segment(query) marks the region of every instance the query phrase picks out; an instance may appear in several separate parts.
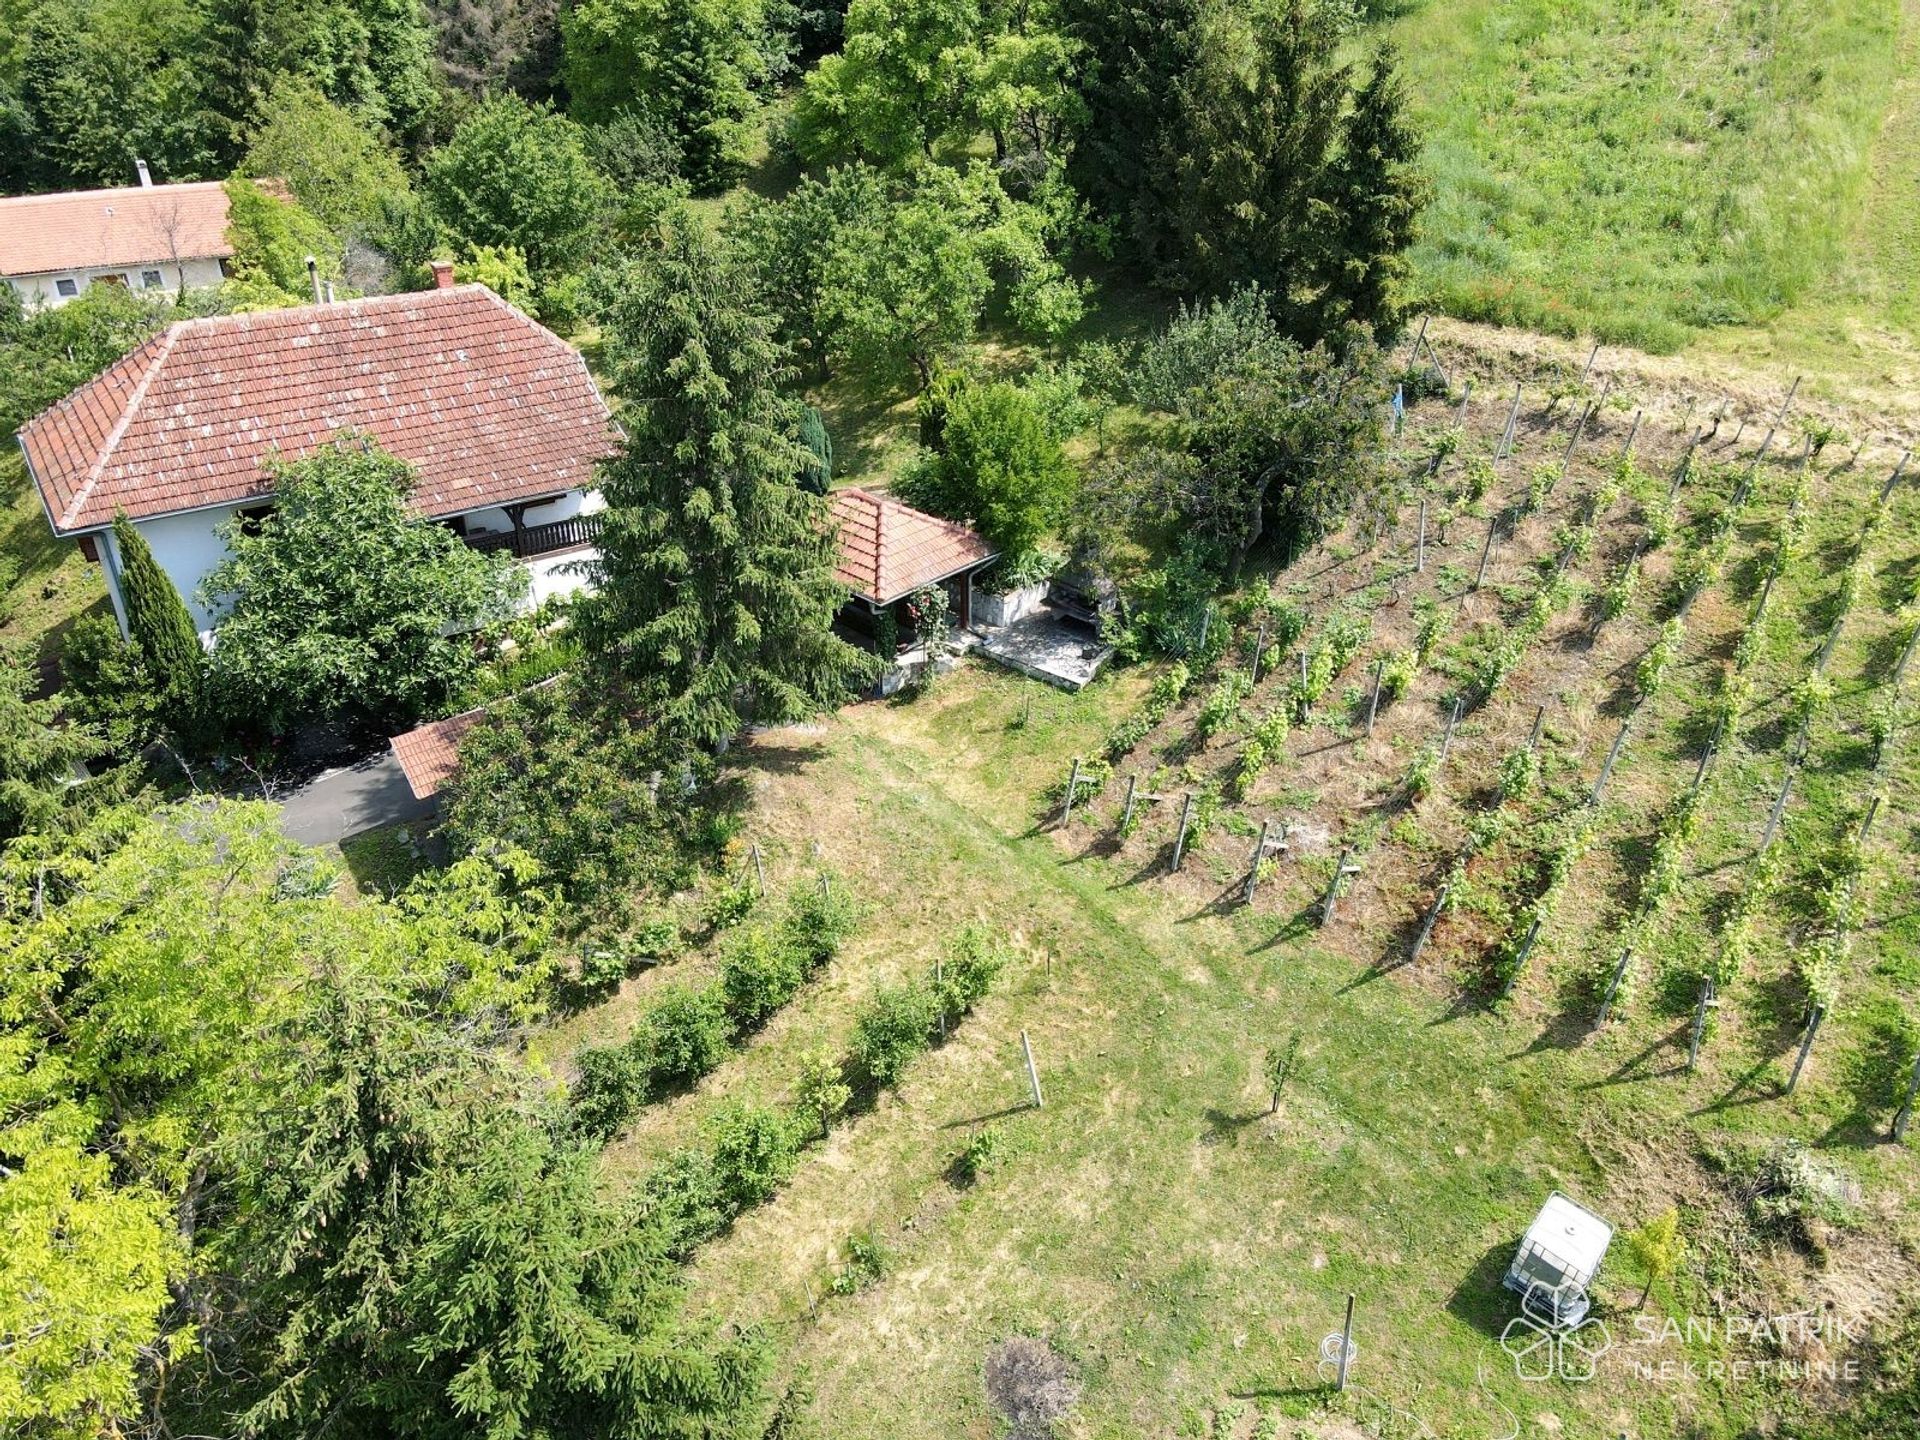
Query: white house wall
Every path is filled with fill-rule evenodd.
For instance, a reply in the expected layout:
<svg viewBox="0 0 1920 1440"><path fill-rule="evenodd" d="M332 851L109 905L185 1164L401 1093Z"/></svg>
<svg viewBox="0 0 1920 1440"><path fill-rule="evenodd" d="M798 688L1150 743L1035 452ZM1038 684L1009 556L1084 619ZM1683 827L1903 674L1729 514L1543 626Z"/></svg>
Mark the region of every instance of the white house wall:
<svg viewBox="0 0 1920 1440"><path fill-rule="evenodd" d="M203 641L209 641L214 628L230 606L203 606L197 593L202 582L229 553L216 530L231 521L241 506L237 505L134 521L134 527L146 541L157 563L184 599ZM584 587L587 579L571 569L576 563L591 556L591 552L573 551L524 562L531 575L529 606L556 596L569 595ZM575 492L529 511L524 522L531 526L598 512L605 507L599 492ZM512 529L503 509L473 512L466 517L468 534ZM111 548L111 531L101 537ZM120 567L115 563L112 573L117 576Z"/></svg>
<svg viewBox="0 0 1920 1440"><path fill-rule="evenodd" d="M134 521L134 527L146 541L156 561L182 596L204 641L229 607L223 605L212 608L202 605L197 594L200 584L227 555L227 548L215 530L232 519L240 507L234 506Z"/></svg>
<svg viewBox="0 0 1920 1440"><path fill-rule="evenodd" d="M149 261L117 267L101 267L5 277L22 298L26 308L58 308L85 291L88 285L104 277L114 277L131 290L176 293L182 289L216 288L225 279L219 259L190 259L183 261ZM73 281L75 296L59 295L58 282L63 279ZM161 282L153 287L145 283L146 271L157 271Z"/></svg>

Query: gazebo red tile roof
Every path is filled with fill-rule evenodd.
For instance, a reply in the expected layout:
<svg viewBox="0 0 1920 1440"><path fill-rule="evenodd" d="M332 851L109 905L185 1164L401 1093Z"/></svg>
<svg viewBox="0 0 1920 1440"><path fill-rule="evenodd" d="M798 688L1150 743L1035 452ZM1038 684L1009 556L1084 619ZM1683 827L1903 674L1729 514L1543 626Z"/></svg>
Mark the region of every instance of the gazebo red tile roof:
<svg viewBox="0 0 1920 1440"><path fill-rule="evenodd" d="M230 201L222 181L113 188L0 198L0 275L18 276L195 259L225 259L233 253L227 234Z"/></svg>
<svg viewBox="0 0 1920 1440"><path fill-rule="evenodd" d="M860 596L882 607L994 558L996 553L984 538L962 524L926 514L893 499L857 488L836 491L830 496L840 544L836 576Z"/></svg>
<svg viewBox="0 0 1920 1440"><path fill-rule="evenodd" d="M441 790L458 766L458 748L461 741L486 713L482 707L425 725L391 738L390 745L415 797L421 800L431 799Z"/></svg>
<svg viewBox="0 0 1920 1440"><path fill-rule="evenodd" d="M24 426L19 437L57 533L103 528L122 509L136 519L244 501L271 492L264 462L275 455L290 461L348 435L363 434L417 470L414 505L429 516L447 516L588 487L596 462L614 452L617 431L579 352L480 285L177 322Z"/></svg>

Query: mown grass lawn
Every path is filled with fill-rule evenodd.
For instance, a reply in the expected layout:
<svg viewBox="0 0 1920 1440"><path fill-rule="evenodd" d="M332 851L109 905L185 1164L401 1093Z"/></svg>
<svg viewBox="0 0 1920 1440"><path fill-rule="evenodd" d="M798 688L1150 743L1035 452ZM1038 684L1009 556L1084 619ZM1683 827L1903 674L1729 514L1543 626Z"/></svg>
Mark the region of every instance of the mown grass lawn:
<svg viewBox="0 0 1920 1440"><path fill-rule="evenodd" d="M108 603L98 567L86 563L73 541L57 539L49 528L41 498L29 478L20 452L10 443L0 450L0 498L6 507L0 514L0 560L12 563L0 607L0 643L20 646L31 660L41 663L44 675L51 680L64 636L78 618L96 608L104 612Z"/></svg>
<svg viewBox="0 0 1920 1440"><path fill-rule="evenodd" d="M1767 322L1812 294L1862 243L1855 224L1874 182L1875 144L1899 77L1900 0L1782 0L1769 4L1659 0L1420 0L1385 28L1401 48L1436 190L1413 258L1421 287L1437 307L1457 315L1662 351L1677 349L1702 327ZM1912 284L1911 254L1897 256L1901 289Z"/></svg>

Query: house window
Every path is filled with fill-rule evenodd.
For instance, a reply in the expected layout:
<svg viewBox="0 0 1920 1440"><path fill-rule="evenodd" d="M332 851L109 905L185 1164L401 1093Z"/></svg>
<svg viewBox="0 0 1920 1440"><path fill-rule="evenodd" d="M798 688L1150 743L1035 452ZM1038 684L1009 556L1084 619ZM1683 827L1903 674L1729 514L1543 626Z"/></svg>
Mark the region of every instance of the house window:
<svg viewBox="0 0 1920 1440"><path fill-rule="evenodd" d="M56 280L56 292L59 297L66 298L76 297L78 291L77 281L71 278L61 278Z"/></svg>
<svg viewBox="0 0 1920 1440"><path fill-rule="evenodd" d="M159 289L164 284L162 272L158 270L143 270L142 275L142 288L148 290Z"/></svg>
<svg viewBox="0 0 1920 1440"><path fill-rule="evenodd" d="M272 503L268 503L239 509L236 513L241 534L251 537L259 534L264 520L274 509Z"/></svg>
<svg viewBox="0 0 1920 1440"><path fill-rule="evenodd" d="M116 285L125 288L128 280L124 274L116 273L95 274L91 279L93 283Z"/></svg>

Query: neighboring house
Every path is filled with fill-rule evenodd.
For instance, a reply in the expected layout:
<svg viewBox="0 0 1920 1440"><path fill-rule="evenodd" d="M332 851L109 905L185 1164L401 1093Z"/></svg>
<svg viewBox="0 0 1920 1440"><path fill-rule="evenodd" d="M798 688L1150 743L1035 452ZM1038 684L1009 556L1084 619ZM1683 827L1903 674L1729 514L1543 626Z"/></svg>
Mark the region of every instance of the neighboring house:
<svg viewBox="0 0 1920 1440"><path fill-rule="evenodd" d="M0 275L20 293L28 308L61 306L93 284L115 284L138 291L168 291L217 286L225 277L224 263L234 253L227 237L229 198L221 181L153 186L141 164L141 186L0 198Z"/></svg>
<svg viewBox="0 0 1920 1440"><path fill-rule="evenodd" d="M937 586L947 594L951 627L959 633L973 626L973 579L998 557L988 541L964 525L922 512L893 499L857 488L834 491L830 497L840 547L835 574L854 593L839 615L839 624L871 649L879 650L881 637L891 627L894 654L881 656L889 666L879 685L882 694L897 688L924 657L917 654L918 639L909 608L914 595Z"/></svg>
<svg viewBox="0 0 1920 1440"><path fill-rule="evenodd" d="M117 511L129 516L186 602L204 639L226 607L202 602L197 588L227 553L218 528L271 507L270 459L294 460L348 435L361 434L415 468L414 505L482 550L506 549L529 566L532 603L581 588L602 501L592 486L594 466L617 447L617 429L578 351L480 285L453 286L450 266L441 264L432 291L177 322L20 429L18 439L56 535L73 537L100 564L124 632L119 560L110 529Z"/></svg>

